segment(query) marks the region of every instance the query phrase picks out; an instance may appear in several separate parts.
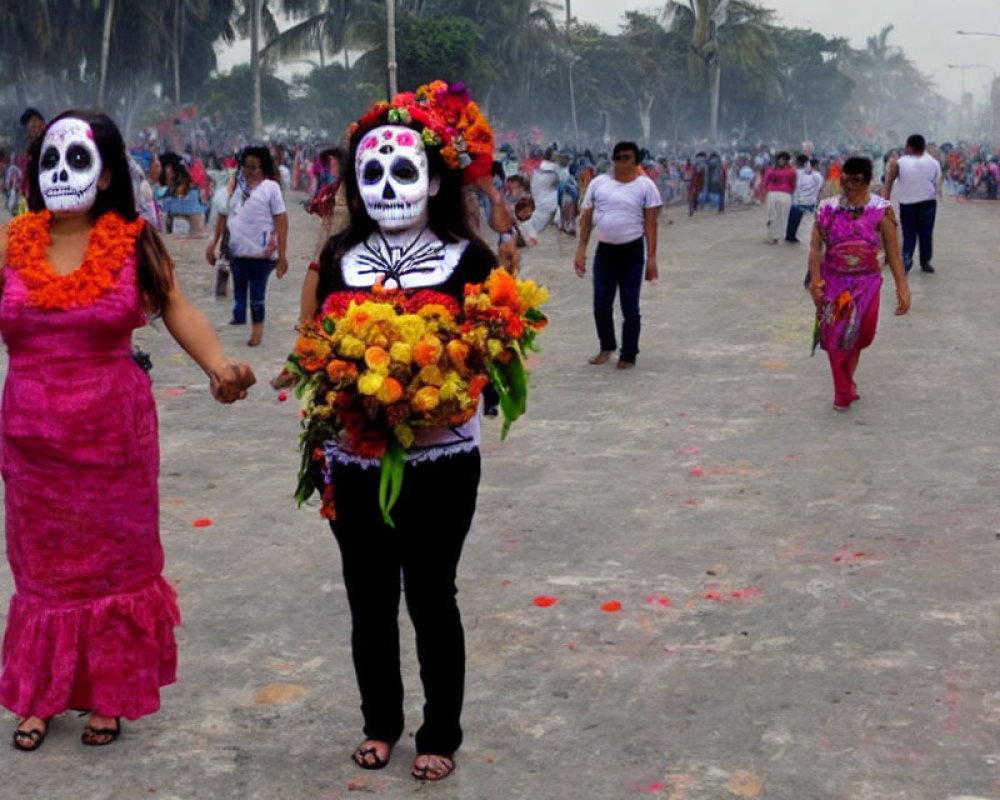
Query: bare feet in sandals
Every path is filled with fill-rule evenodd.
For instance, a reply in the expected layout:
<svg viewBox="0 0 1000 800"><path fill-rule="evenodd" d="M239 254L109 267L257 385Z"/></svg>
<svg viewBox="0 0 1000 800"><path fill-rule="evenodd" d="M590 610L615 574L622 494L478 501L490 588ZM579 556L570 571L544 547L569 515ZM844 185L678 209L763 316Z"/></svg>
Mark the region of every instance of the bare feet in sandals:
<svg viewBox="0 0 1000 800"><path fill-rule="evenodd" d="M361 768L371 770L379 770L388 765L391 756L392 744L385 741L366 739L359 746L351 756L355 763Z"/></svg>
<svg viewBox="0 0 1000 800"><path fill-rule="evenodd" d="M114 717L108 717L92 713L88 722L81 736L83 744L91 746L102 746L109 745L117 739L121 732L121 725L120 718Z"/></svg>
<svg viewBox="0 0 1000 800"><path fill-rule="evenodd" d="M437 781L446 778L455 771L456 765L453 759L447 756L431 754L419 754L415 760L411 772L412 777L418 780Z"/></svg>
<svg viewBox="0 0 1000 800"><path fill-rule="evenodd" d="M37 716L30 716L22 721L13 732L13 746L19 750L29 752L40 748L48 732L48 722Z"/></svg>

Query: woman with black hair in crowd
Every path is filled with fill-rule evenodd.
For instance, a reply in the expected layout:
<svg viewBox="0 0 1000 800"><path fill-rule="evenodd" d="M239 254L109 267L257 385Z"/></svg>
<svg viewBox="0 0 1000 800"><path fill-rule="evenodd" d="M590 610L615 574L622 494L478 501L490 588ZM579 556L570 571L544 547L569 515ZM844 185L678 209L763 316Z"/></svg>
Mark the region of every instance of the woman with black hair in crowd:
<svg viewBox="0 0 1000 800"><path fill-rule="evenodd" d="M246 325L248 291L252 330L247 346L256 347L262 342L267 283L273 269L280 280L288 270L287 251L288 219L282 194L279 175L270 152L267 147L247 147L242 150L238 159L239 167L229 193L229 201L225 211L220 211L213 237L206 251L206 259L211 266L216 264L216 249L226 228L229 232L229 249L234 285L234 301L231 325Z"/></svg>

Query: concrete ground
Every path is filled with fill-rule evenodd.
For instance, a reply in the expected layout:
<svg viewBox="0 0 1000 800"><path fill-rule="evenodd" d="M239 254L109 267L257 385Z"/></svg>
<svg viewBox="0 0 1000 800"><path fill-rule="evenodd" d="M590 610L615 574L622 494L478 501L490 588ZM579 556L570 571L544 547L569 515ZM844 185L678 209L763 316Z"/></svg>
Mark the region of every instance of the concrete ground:
<svg viewBox="0 0 1000 800"><path fill-rule="evenodd" d="M247 329L228 327L229 305L214 301L203 241L169 237L187 292L211 318L230 353L249 359L260 379L248 400L230 408L213 403L204 377L160 326L136 337L152 353L162 441L162 535L184 615L179 683L164 690L161 713L126 725L122 740L105 749L83 748L78 737L85 721L69 714L56 719L42 751L29 755L0 746L3 798L287 798L294 800L377 797L717 800L977 800L1000 797L1000 686L994 645L1000 637L997 556L1000 550L995 256L997 205L945 202L938 218L936 275L912 274L913 312L896 319L888 280L881 329L858 371L861 401L846 414L835 414L826 356L809 357L812 307L801 285L807 245L766 245L762 209L664 214L660 250L661 281L643 290L644 324L638 368L626 373L585 363L596 350L588 281L575 278L571 265L575 242L549 228L538 248L524 253L524 273L550 286L549 324L533 367L529 412L501 443L497 421L485 421L484 468L477 518L460 567L460 594L469 650L464 744L455 776L440 784L419 784L408 777L421 701L410 628L404 625L408 729L386 771L362 773L347 758L362 736L349 647L349 619L335 543L314 508L295 509L297 405L280 401L267 385L293 343L299 285L317 229L291 197L292 273L271 285L264 346L247 349ZM8 571L2 571L0 596L13 590Z"/></svg>

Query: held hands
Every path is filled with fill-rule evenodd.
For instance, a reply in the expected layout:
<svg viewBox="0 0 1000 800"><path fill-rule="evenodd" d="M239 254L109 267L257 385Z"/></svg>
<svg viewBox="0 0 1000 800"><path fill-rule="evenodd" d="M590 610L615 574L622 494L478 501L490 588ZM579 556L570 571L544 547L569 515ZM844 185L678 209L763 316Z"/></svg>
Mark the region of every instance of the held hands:
<svg viewBox="0 0 1000 800"><path fill-rule="evenodd" d="M221 403L228 404L247 397L247 390L256 382L253 371L247 363L228 358L221 366L210 373L210 386L213 397Z"/></svg>

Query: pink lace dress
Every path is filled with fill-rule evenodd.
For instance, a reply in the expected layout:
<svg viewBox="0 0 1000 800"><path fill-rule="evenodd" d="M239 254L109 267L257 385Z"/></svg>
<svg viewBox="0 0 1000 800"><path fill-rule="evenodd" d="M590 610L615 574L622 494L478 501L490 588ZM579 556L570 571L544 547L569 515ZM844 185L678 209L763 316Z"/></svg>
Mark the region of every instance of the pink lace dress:
<svg viewBox="0 0 1000 800"><path fill-rule="evenodd" d="M174 591L161 574L164 556L158 533L158 437L156 413L148 377L131 358L131 331L146 323L132 258L119 272L115 284L91 304L55 312L28 305L28 292L16 270L4 264L0 330L10 358L0 413L0 468L5 486L5 527L7 555L15 582L3 641L0 704L18 715L52 716L70 708L94 709L100 714L134 719L158 710L160 687L175 681L176 649L172 628L181 622Z"/></svg>

